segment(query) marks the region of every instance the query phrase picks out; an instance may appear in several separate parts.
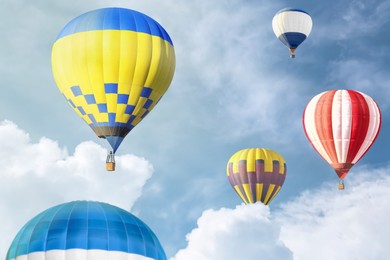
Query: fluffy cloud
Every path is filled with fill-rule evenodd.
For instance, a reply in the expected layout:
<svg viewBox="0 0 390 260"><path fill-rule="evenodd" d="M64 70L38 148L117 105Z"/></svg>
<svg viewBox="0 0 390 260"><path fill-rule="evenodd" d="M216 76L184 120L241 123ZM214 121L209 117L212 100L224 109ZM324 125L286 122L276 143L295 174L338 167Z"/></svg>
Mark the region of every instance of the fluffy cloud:
<svg viewBox="0 0 390 260"><path fill-rule="evenodd" d="M171 260L211 259L215 260L230 259L271 259L292 259L291 254L279 239L279 226L271 221L269 208L260 204L244 206L246 205L237 206L235 209L229 209L223 208L217 211L211 210L206 210L198 220L198 227L187 235L188 246L184 249L180 250Z"/></svg>
<svg viewBox="0 0 390 260"><path fill-rule="evenodd" d="M245 206L239 206L234 209L206 210L198 220L198 227L187 235L188 244L186 248L179 251L172 260L191 259L238 259L255 260L260 258L269 259L295 259L299 260L324 259L386 259L390 257L390 249L387 244L390 238L390 227L388 219L390 212L390 205L387 200L390 195L390 168L371 170L362 169L349 178L347 189L341 192L336 189L334 185L325 184L317 190L307 190L297 197L275 210L274 214L270 214L269 208L260 204Z"/></svg>
<svg viewBox="0 0 390 260"><path fill-rule="evenodd" d="M115 172L109 173L105 171L105 160L107 152L104 148L92 142L85 142L78 145L75 150L74 154L69 155L66 149L59 147L58 143L47 138L42 138L36 143L32 142L28 134L10 121L2 121L0 125L0 164L1 171L0 194L0 218L3 224L0 228L0 255L4 255L18 229L28 220L40 212L49 207L72 200L93 200L106 202L129 210L140 196L143 187L153 172L153 166L146 160L130 154L116 157L117 167Z"/></svg>
<svg viewBox="0 0 390 260"><path fill-rule="evenodd" d="M317 191L307 191L298 198L284 205L277 219L282 223L280 238L294 254L294 258L299 260L320 259L388 259L390 255L388 244L390 237L390 227L388 219L390 212L390 205L388 201L390 194L390 168L379 170L365 170L353 177L346 190L342 192L337 191L334 186L325 185Z"/></svg>

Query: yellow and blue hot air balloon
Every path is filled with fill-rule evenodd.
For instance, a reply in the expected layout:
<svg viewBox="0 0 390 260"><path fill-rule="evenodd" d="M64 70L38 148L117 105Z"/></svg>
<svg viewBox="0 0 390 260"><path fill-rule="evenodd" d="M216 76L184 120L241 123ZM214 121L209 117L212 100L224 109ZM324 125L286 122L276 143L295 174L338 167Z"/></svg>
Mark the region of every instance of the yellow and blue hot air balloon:
<svg viewBox="0 0 390 260"><path fill-rule="evenodd" d="M130 213L120 208L102 202L86 201L73 201L55 206L44 211L33 218L22 227L15 237L7 253L6 260L20 260L24 259L55 260L73 259L82 260L116 260L120 259L155 260L167 260L166 255L158 239L151 229L142 221Z"/></svg>
<svg viewBox="0 0 390 260"><path fill-rule="evenodd" d="M137 11L121 8L104 8L88 12L70 21L59 34L52 48L52 69L54 77L59 89L73 109L93 130L98 137L107 139L113 150L111 154L113 155L125 137L156 105L167 90L172 80L175 68L175 55L172 40L162 26L150 17ZM114 168L113 156L109 156L108 160Z"/></svg>
<svg viewBox="0 0 390 260"><path fill-rule="evenodd" d="M290 57L295 59L295 55L294 53L296 49L309 35L312 29L312 25L313 25L311 16L307 12L300 9L292 8L285 8L276 13L272 21L273 30L275 34L281 42L289 48L291 54Z"/></svg>
<svg viewBox="0 0 390 260"><path fill-rule="evenodd" d="M252 203L261 202L267 206L279 192L286 178L286 163L283 157L273 150L262 148L250 148L238 151L230 158L227 164L227 174L230 184L245 204Z"/></svg>

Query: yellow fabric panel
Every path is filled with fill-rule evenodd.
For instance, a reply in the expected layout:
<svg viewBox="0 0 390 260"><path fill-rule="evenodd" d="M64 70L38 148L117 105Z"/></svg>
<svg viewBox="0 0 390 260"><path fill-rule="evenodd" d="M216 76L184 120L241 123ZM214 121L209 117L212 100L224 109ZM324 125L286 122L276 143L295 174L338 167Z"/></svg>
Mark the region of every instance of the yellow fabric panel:
<svg viewBox="0 0 390 260"><path fill-rule="evenodd" d="M133 86L148 86L150 85L145 85L148 74L151 67L150 68L152 56L154 55L154 49L152 53L152 36L148 34L142 33L138 33L137 44L138 49L139 49L137 53L137 61L135 69L135 76L132 82Z"/></svg>
<svg viewBox="0 0 390 260"><path fill-rule="evenodd" d="M147 109L150 111L154 108L157 103L157 101L161 96L158 92L154 91L153 91L149 98L149 99L153 100L153 102L149 108Z"/></svg>
<svg viewBox="0 0 390 260"><path fill-rule="evenodd" d="M63 44L66 46L69 45L69 46L77 45L77 52L74 54L75 58L75 62L80 62L87 71L87 74L79 74L79 71L73 71L71 75L79 79L85 76L85 84L81 84L76 82L74 85L80 85L84 95L85 94L94 94L95 99L97 103L106 103L105 88L104 90L103 65L102 65L104 61L103 56L103 46L104 36L102 31L96 31L93 33L81 33L77 34L77 37L70 36ZM84 45L79 47L77 44L77 39L84 40ZM76 41L69 43L74 37ZM82 58L83 53L87 54ZM80 60L76 61L78 56Z"/></svg>
<svg viewBox="0 0 390 260"><path fill-rule="evenodd" d="M240 155L240 153L242 151L238 151L240 152L236 152L231 158L230 157L229 164L230 162L233 163L232 170L233 168L233 173L237 173L238 171L238 159Z"/></svg>
<svg viewBox="0 0 390 260"><path fill-rule="evenodd" d="M103 68L104 82L106 83L110 83L114 82L118 83L119 75L119 69L121 52L120 43L121 43L120 38L123 31L115 30L103 30L103 39L101 43L103 46L102 52L103 56L103 63L101 63Z"/></svg>
<svg viewBox="0 0 390 260"><path fill-rule="evenodd" d="M270 184L268 189L267 192L266 196L264 200L264 204L267 205L269 202L269 200L273 190L274 190L275 186L274 184Z"/></svg>
<svg viewBox="0 0 390 260"><path fill-rule="evenodd" d="M132 125L134 126L138 124L142 119L141 116L143 114L139 113L141 114L137 114L136 118L133 120Z"/></svg>
<svg viewBox="0 0 390 260"><path fill-rule="evenodd" d="M247 156L246 154L247 165L246 165L248 173L249 172L255 172L256 166L256 159L255 157L256 153L256 149L248 149Z"/></svg>
<svg viewBox="0 0 390 260"><path fill-rule="evenodd" d="M253 200L249 184L242 184L242 186L244 190L246 196L249 202L250 203L254 203Z"/></svg>
<svg viewBox="0 0 390 260"><path fill-rule="evenodd" d="M116 121L120 123L127 123L131 115L125 114L126 106L128 105L124 104L117 104L116 117Z"/></svg>
<svg viewBox="0 0 390 260"><path fill-rule="evenodd" d="M97 122L108 122L108 113L95 113L94 116Z"/></svg>
<svg viewBox="0 0 390 260"><path fill-rule="evenodd" d="M230 160L229 160L226 167L226 172L227 176L230 176L229 168L230 162L231 164Z"/></svg>
<svg viewBox="0 0 390 260"><path fill-rule="evenodd" d="M84 111L88 111L88 105L85 100L82 96L77 96L79 97L75 97L75 99L73 99L74 104L78 107L83 107ZM86 115L82 115L80 112L79 116L84 120L87 122L90 122L90 120L88 116ZM79 111L77 110L76 110L77 112Z"/></svg>
<svg viewBox="0 0 390 260"><path fill-rule="evenodd" d="M175 55L173 45L157 36L125 30L98 30L72 34L61 38L54 43L52 53L52 67L55 80L61 92L78 106L82 106L88 114L92 113L97 122L109 122L107 113L99 113L96 104L79 103L70 89L73 86L79 86L83 95L92 93L97 104L107 104L108 113L117 113L116 122L126 123L130 116L125 114L126 106L121 104L117 104L117 95L106 93L104 84L118 84L118 94L124 94L129 95L128 104L136 107L132 114L137 118L132 122L133 127L142 120L142 116L146 110L142 107L148 99L140 97L144 86L151 88L152 92L149 98L154 101L147 110L151 111L169 86L172 80L175 67ZM90 119L83 116L76 110L79 116L90 123Z"/></svg>
<svg viewBox="0 0 390 260"><path fill-rule="evenodd" d="M170 66L165 66L161 69L157 70L156 68L161 67L161 64L166 64L170 60L175 60L175 56L174 52L168 50L172 47L170 47L170 43L166 41L162 41L155 37L153 39L153 50L156 51L152 58L149 74L148 78L145 84L146 86L150 86L155 85L155 89L159 94L165 93L168 87L169 83L171 79L167 76L174 72L175 67L175 63L173 62L170 63ZM159 78L161 82L156 82L154 78Z"/></svg>
<svg viewBox="0 0 390 260"><path fill-rule="evenodd" d="M128 103L129 104L135 106L137 105L138 101L142 91L142 87L140 86L133 85L131 89L130 90L130 97ZM133 113L135 113L134 111Z"/></svg>
<svg viewBox="0 0 390 260"><path fill-rule="evenodd" d="M248 204L248 202L246 198L242 193L237 185L235 185L234 188L235 190L243 201L244 201L245 204Z"/></svg>
<svg viewBox="0 0 390 260"><path fill-rule="evenodd" d="M154 38L150 37L150 39L153 51L153 55L151 55L150 60L150 64L148 74L145 80L144 86L151 86L153 85L156 74L160 72L158 69L160 64L160 63L164 58L162 55L161 57L163 45L164 46L162 41L154 37ZM157 83L156 86L156 91L159 91L159 87Z"/></svg>
<svg viewBox="0 0 390 260"><path fill-rule="evenodd" d="M90 80L87 59L91 54L91 50L86 48L87 42L86 37L72 37L73 41L72 40L71 51L69 54L72 58L71 64L69 66L73 67L68 69L70 70L72 75L77 79L77 84L73 84L80 87L84 94L91 94L92 92L91 82ZM78 34L76 35L85 36L82 34Z"/></svg>
<svg viewBox="0 0 390 260"><path fill-rule="evenodd" d="M261 201L261 197L263 189L263 183L256 183L256 201Z"/></svg>
<svg viewBox="0 0 390 260"><path fill-rule="evenodd" d="M262 148L250 148L248 149L244 149L237 152L230 158L229 162L233 162L233 170L235 173L238 172L238 162L241 160L246 160L247 166L247 171L254 172L256 168L256 160L264 160L264 166L266 172L273 172L273 160L279 161L280 167L280 173L282 174L284 173L285 161L283 157L279 154L271 150Z"/></svg>
<svg viewBox="0 0 390 260"><path fill-rule="evenodd" d="M259 149L261 154L261 157L264 161L264 171L267 172L272 172L273 170L273 162L271 153L273 153L269 150L261 149Z"/></svg>
<svg viewBox="0 0 390 260"><path fill-rule="evenodd" d="M137 33L128 33L122 32L120 40L120 50L121 56L119 70L119 81L120 85L118 88L118 93L125 93L129 94L131 86L133 85L133 81L135 72L135 68L137 63L137 58L136 54L139 47L136 43L137 41ZM140 87L142 86L137 86Z"/></svg>
<svg viewBox="0 0 390 260"><path fill-rule="evenodd" d="M115 113L117 108L116 106L117 104L117 94L106 94L107 110L108 113Z"/></svg>
<svg viewBox="0 0 390 260"><path fill-rule="evenodd" d="M69 68L73 66L71 66L72 57L68 54L70 54L69 50L66 50L70 48L64 48L64 46L56 44L53 45L52 54L52 68L53 76L61 93L66 93L68 89L69 86L73 86L77 82L74 77L68 76L69 72ZM59 63L59 62L62 62L61 67ZM68 55L63 55L64 53Z"/></svg>
<svg viewBox="0 0 390 260"><path fill-rule="evenodd" d="M173 48L168 41L164 41L165 49L164 47L165 52L164 59L161 63L165 64L168 60L172 62L169 62L169 66L164 66L164 70L161 70L160 74L163 76L160 75L158 76L162 78L162 82L159 86L157 91L161 93L165 93L168 88L170 83L172 79L167 75L173 75L175 70L176 62L175 53L173 50L172 52Z"/></svg>
<svg viewBox="0 0 390 260"><path fill-rule="evenodd" d="M279 162L280 168L279 172L280 174L284 174L285 172L285 163L286 163L283 157L280 155L276 153L278 159L277 159Z"/></svg>
<svg viewBox="0 0 390 260"><path fill-rule="evenodd" d="M279 192L281 188L281 186L278 186L276 191L273 196L272 196L268 202L269 203L272 201Z"/></svg>

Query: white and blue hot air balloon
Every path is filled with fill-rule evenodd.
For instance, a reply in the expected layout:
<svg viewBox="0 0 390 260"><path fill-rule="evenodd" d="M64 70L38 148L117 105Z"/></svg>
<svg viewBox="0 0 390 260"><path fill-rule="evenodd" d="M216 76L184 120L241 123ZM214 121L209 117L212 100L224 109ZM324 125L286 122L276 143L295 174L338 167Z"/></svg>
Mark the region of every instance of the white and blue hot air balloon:
<svg viewBox="0 0 390 260"><path fill-rule="evenodd" d="M44 211L25 224L15 237L8 251L6 260L103 260L166 260L166 255L157 237L147 225L135 216L120 208L105 203L86 201L74 201L55 206Z"/></svg>
<svg viewBox="0 0 390 260"><path fill-rule="evenodd" d="M273 31L280 41L288 47L291 53L290 58L296 58L294 53L296 49L309 35L312 29L312 18L307 12L300 9L292 8L285 8L276 13L273 19L272 23Z"/></svg>

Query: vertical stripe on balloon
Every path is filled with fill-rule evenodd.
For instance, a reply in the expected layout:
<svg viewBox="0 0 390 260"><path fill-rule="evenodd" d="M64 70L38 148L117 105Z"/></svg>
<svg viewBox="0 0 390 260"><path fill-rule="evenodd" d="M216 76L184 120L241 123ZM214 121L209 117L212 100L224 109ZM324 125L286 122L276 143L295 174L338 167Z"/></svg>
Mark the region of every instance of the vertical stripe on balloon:
<svg viewBox="0 0 390 260"><path fill-rule="evenodd" d="M354 164L361 159L371 146L376 139L379 133L381 125L381 114L378 106L372 98L363 93L352 90L331 90L316 95L307 105L303 114L303 124L306 135L316 151L332 166L340 178L343 179Z"/></svg>

